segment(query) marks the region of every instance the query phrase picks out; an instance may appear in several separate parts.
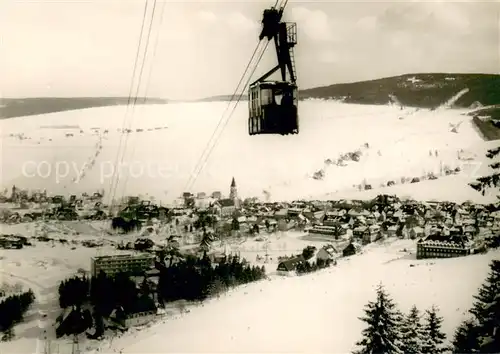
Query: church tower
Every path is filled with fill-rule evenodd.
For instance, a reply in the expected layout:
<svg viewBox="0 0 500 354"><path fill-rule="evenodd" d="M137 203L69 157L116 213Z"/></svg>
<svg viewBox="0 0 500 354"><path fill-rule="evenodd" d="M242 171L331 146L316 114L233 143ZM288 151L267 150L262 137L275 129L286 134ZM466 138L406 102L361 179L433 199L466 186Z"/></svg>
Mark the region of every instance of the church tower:
<svg viewBox="0 0 500 354"><path fill-rule="evenodd" d="M230 188L230 191L229 198L234 200L237 199L237 189L234 177L233 176Z"/></svg>
<svg viewBox="0 0 500 354"><path fill-rule="evenodd" d="M234 177L233 176L231 184L230 189L229 199L233 200L236 208L239 208L239 201L238 196L237 189Z"/></svg>

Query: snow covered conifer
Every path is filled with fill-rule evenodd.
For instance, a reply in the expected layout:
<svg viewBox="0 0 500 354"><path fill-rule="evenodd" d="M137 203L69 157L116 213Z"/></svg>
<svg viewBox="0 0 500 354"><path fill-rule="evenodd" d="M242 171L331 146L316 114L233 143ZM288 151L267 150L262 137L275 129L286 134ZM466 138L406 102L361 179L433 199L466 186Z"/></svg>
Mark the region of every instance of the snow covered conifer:
<svg viewBox="0 0 500 354"><path fill-rule="evenodd" d="M468 319L461 324L455 331L451 349L454 354L460 354L479 353L479 346L477 332L477 327L474 321L470 319Z"/></svg>
<svg viewBox="0 0 500 354"><path fill-rule="evenodd" d="M403 354L401 347L400 333L401 315L394 302L389 296L381 284L377 288L376 292L377 296L376 300L368 303L365 308L365 316L360 318L368 326L362 331L363 338L355 344L360 348L352 353L355 354Z"/></svg>
<svg viewBox="0 0 500 354"><path fill-rule="evenodd" d="M499 171L500 167L500 162L497 160L500 156L500 147L496 147L487 151L486 157L490 159L495 161L488 166L492 169L492 174L478 178L477 178L475 183L468 184L475 190L481 192L483 196L488 189L495 188L500 188L500 175Z"/></svg>
<svg viewBox="0 0 500 354"><path fill-rule="evenodd" d="M425 333L423 327L421 320L420 312L414 304L407 316L403 319L401 327L402 344L401 348L405 354L418 354L422 353L422 347Z"/></svg>
<svg viewBox="0 0 500 354"><path fill-rule="evenodd" d="M426 310L426 316L425 320L424 331L425 335L422 347L422 354L438 354L446 352L447 348L444 342L446 339L446 335L442 331L441 327L443 318L439 316L438 311L439 311L436 306L432 306L430 310Z"/></svg>
<svg viewBox="0 0 500 354"><path fill-rule="evenodd" d="M485 353L492 351L497 352L494 348L500 348L500 260L493 260L490 264L490 272L486 280L481 287L477 296L475 296L476 301L470 311L474 316L478 324L477 327L478 342L480 347L480 352Z"/></svg>

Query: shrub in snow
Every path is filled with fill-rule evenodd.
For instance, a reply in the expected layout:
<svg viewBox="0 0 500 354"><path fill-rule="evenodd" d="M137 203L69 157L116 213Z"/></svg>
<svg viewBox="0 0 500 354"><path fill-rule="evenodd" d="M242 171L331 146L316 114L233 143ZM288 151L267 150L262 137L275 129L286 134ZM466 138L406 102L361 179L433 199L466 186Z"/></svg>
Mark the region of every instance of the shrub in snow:
<svg viewBox="0 0 500 354"><path fill-rule="evenodd" d="M355 344L360 348L352 353L354 354L370 354L374 353L395 354L403 354L400 329L402 318L401 313L397 310L396 305L385 290L383 286L379 285L376 290L377 296L376 300L368 303L365 308L365 316L360 319L368 325L362 332L363 338Z"/></svg>

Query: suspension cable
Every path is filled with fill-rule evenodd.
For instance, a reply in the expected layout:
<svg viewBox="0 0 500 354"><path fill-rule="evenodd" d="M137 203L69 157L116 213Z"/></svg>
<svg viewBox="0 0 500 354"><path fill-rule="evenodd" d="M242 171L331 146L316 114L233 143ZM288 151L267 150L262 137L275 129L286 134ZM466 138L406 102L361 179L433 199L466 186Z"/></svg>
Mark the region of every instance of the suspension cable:
<svg viewBox="0 0 500 354"><path fill-rule="evenodd" d="M224 123L221 130L220 134L208 151L206 156L200 167L195 174L191 184L189 186L189 190L193 186L206 164L214 148L216 147L220 137L225 128L232 117L245 91L242 91L239 96L228 117ZM247 81L246 80L245 88L250 82L252 77L258 66L258 65L262 58L269 44L269 41L267 41L263 51L260 54L258 60L251 73Z"/></svg>
<svg viewBox="0 0 500 354"><path fill-rule="evenodd" d="M158 44L159 42L161 28L162 26L166 2L162 2L160 13L160 18L159 23L157 27L157 31L158 33L155 40L151 62L151 64L147 79L146 84L145 90L142 102L145 104L147 100L149 91L149 87L153 71L154 61L156 57ZM122 195L125 194L126 188L129 178L129 174L126 174L123 188ZM136 144L135 145L135 139L132 145L132 149L131 156L134 156ZM151 22L150 33L151 31L152 23ZM149 33L148 35L148 43L149 41Z"/></svg>
<svg viewBox="0 0 500 354"><path fill-rule="evenodd" d="M261 47L262 41L259 41L246 67L242 76L239 81L237 86L228 103L219 121L201 155L195 167L195 171L198 170L200 164L205 154L208 150L219 128L220 127L225 116L228 111L231 104L238 93L241 85L259 49ZM184 190L190 185L193 175L191 174L185 186Z"/></svg>
<svg viewBox="0 0 500 354"><path fill-rule="evenodd" d="M124 118L122 122L122 127L117 153L114 164L114 168L112 178L110 184L109 190L110 200L110 209L112 208L113 204L114 195L112 195L113 191L113 187L116 176L116 170L120 152L124 131L126 121L130 105L132 98L134 79L136 75L137 65L139 60L139 56L146 19L147 10L148 6L148 0L146 0L145 3L140 33L133 69L127 104Z"/></svg>
<svg viewBox="0 0 500 354"><path fill-rule="evenodd" d="M153 21L156 8L157 0L154 0L153 5L151 16L149 24L149 29L147 34L145 47L143 53L143 58L140 69L139 76L134 99L132 107L132 111L128 126L127 125L127 130L129 130L131 126L136 105L138 99L141 82L142 80L143 72L146 60L147 53L149 45L152 26ZM128 132L125 136L125 144L121 156L119 168L123 163L126 152L126 149L129 137ZM120 178L120 173L118 173L115 184L113 192L113 198L115 197L116 191Z"/></svg>
<svg viewBox="0 0 500 354"><path fill-rule="evenodd" d="M187 185L188 189L184 188L184 190L188 190L192 188L197 179L199 175L202 171L210 156L210 155L217 144L221 135L228 123L236 109L245 91L242 91L237 100L232 110L223 125L220 134L216 139L213 145L209 148L207 147L203 153L204 153L205 153L207 148L208 148L208 153L201 164L197 164L197 169L195 169L195 174L189 180ZM264 54L269 44L269 41L267 41L263 51L261 53L245 85L245 87L248 85ZM240 81L240 84L243 79L249 66L252 61L255 54L260 45L261 41L260 41L252 56L245 72ZM289 0L283 0L283 2L280 6L281 10L285 8ZM214 136L224 117L224 114L212 135L212 137ZM282 0L277 0L274 6L276 8L281 1ZM234 93L229 103L230 104L234 98ZM239 85L236 90L237 93ZM200 161L203 157L203 154L202 155Z"/></svg>
<svg viewBox="0 0 500 354"><path fill-rule="evenodd" d="M154 0L153 5L147 36L146 43L144 50L143 60L141 66L138 84L136 89L135 96L132 108L131 119L128 128L129 130L133 121L135 110L139 95L139 92L143 76L143 73L146 61L146 58L148 51L153 24L156 7L157 3L157 0ZM120 162L120 167L123 163L126 153L126 149L130 133L125 136L125 146ZM120 178L120 173L117 178L117 183L115 187L116 188L118 187L118 183ZM124 185L122 193L125 193L125 185ZM126 176L129 176L130 171L127 172Z"/></svg>

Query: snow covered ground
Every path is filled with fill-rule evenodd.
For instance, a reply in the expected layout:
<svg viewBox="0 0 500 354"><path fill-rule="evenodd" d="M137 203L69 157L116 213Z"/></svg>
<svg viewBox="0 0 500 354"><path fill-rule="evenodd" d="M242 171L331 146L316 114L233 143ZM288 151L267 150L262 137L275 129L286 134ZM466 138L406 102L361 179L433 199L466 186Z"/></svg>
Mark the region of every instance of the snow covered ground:
<svg viewBox="0 0 500 354"><path fill-rule="evenodd" d="M385 285L402 310L407 311L414 303L422 310L434 304L438 305L444 318L444 330L450 336L471 305L475 293L487 274L489 260L500 258L500 251L454 259L415 260L415 241L391 239L365 247L362 254L339 260L338 265L320 272L300 277L282 277L272 274L277 264L276 258L280 255L297 253L307 245L321 246L321 242L302 240L300 232L269 235L266 242L249 240L228 245L230 251L240 251L242 256L256 264L256 254L264 255L267 248L271 261L266 267L272 279L237 288L218 299L211 300L183 315L171 311L160 321L141 329L133 329L119 337L109 337L102 342L83 340L79 348L88 353L100 348L99 352L147 353L214 352L238 353L243 352L349 352L360 335L363 324L358 319L366 302L374 298L374 288L380 281ZM41 345L42 327L46 328L48 338L52 339L52 348L62 354L72 352L70 339L54 340L53 323L60 312L57 302L57 284L82 269L88 271L91 256L113 252L109 242L99 248L72 247L57 242L49 243L36 242L34 247L21 250L2 250L2 277L4 282L19 283L34 290L38 300L24 323L15 327L16 340L0 344L0 353L32 353L36 347ZM29 236L35 224L20 224L6 227L6 232L19 232ZM69 239L88 239L90 235L64 235L60 236ZM41 312L48 315L43 324L39 321ZM55 237L57 233L54 226L50 236Z"/></svg>
<svg viewBox="0 0 500 354"><path fill-rule="evenodd" d="M100 346L99 352L148 353L178 353L305 352L348 353L360 336L363 324L358 318L367 302L375 297L374 287L382 281L403 311L408 311L413 303L423 310L434 304L438 305L444 318L444 330L450 336L471 305L475 293L487 274L490 260L500 258L500 251L460 258L432 260L415 260L415 241L390 239L381 244L373 244L365 248L362 254L339 260L337 266L317 273L300 277L283 277L272 275L270 281L264 281L237 288L219 299L210 300L200 307L193 307L189 313L182 315L169 315L149 327L131 330L120 337L109 338L103 342L82 342L79 347L85 352L92 352ZM33 289L39 298L27 322L15 328L17 340L0 344L0 351L7 353L32 353L41 334L36 312L43 311L48 314L48 337L53 337L52 322L58 314L56 285L58 281L75 273L80 267L88 270L90 256L110 250L78 248L72 251L56 242L55 246L38 244L32 249L4 251L2 275L5 279L23 283ZM299 240L292 235L271 241L270 249L279 249L284 243L289 254L311 242ZM60 353L71 353L71 342L67 339L52 341L53 351L58 345ZM241 246L242 254L248 255L256 246L251 242Z"/></svg>
<svg viewBox="0 0 500 354"><path fill-rule="evenodd" d="M459 110L439 109L435 111L409 109L401 110L395 106L369 106L344 104L336 102L312 100L300 103L301 133L296 136L249 136L247 132L247 104L240 104L222 133L206 164L192 186L189 182L206 147L212 147L210 139L228 103L187 103L141 106L128 110L124 106L96 108L4 120L0 122L2 154L2 186L9 187L14 183L21 187L44 188L55 193L90 191L103 188L108 191L113 171L119 172L121 176L115 196L140 193L153 195L160 200L172 200L191 187L193 192L221 190L225 194L233 175L237 182L240 195L262 197L265 189L276 200L316 197L351 196L361 183L371 184L378 193L380 185L390 180L399 181L401 177L415 177L431 172L438 174L442 166L457 167L465 164L457 158L460 148L472 157L467 171L458 177L425 184L388 188L405 194L415 194L424 199L441 199L443 188L454 191L443 196L457 200L477 199L482 196L464 185L485 168L484 163L478 171L477 164L484 162L484 153L487 147L475 130L469 117ZM327 166L324 161L355 150L363 152L359 162L348 162L346 166ZM314 173L323 168L325 176L321 181L310 178ZM450 124L461 123L458 133L451 132ZM123 157L117 158L118 146L126 147ZM131 128L131 133L121 137L120 128Z"/></svg>
<svg viewBox="0 0 500 354"><path fill-rule="evenodd" d="M289 278L278 278L249 285L233 291L217 300L212 300L204 306L195 308L181 318L173 320L168 319L149 328L127 334L102 347L101 352L146 353L240 353L244 352L261 353L281 352L296 353L348 353L360 337L363 323L357 318L363 314L363 306L375 297L374 287L382 281L402 310L407 312L414 303L423 310L437 304L444 318L443 329L450 336L471 305L473 296L487 274L489 261L500 256L499 252L454 259L428 260L414 260L414 241L392 241L382 245L371 245L364 254L341 260L337 266L309 276Z"/></svg>

